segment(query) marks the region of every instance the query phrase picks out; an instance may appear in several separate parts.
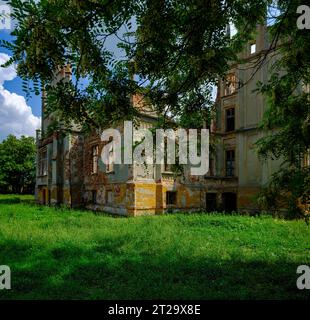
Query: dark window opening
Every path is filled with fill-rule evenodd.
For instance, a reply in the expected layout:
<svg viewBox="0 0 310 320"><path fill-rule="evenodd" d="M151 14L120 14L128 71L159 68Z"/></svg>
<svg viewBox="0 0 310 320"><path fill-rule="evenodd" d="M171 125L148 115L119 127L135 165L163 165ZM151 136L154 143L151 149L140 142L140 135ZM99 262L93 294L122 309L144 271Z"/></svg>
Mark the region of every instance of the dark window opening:
<svg viewBox="0 0 310 320"><path fill-rule="evenodd" d="M217 210L217 199L216 201L217 196L216 193L207 193L206 196L206 208L207 212L213 212Z"/></svg>
<svg viewBox="0 0 310 320"><path fill-rule="evenodd" d="M235 109L233 108L231 108L226 110L226 132L233 131L235 130Z"/></svg>
<svg viewBox="0 0 310 320"><path fill-rule="evenodd" d="M223 193L222 195L223 209L225 212L229 212L230 213L237 210L237 197L236 193Z"/></svg>
<svg viewBox="0 0 310 320"><path fill-rule="evenodd" d="M96 204L97 202L97 192L98 191L94 190L92 192L92 204Z"/></svg>
<svg viewBox="0 0 310 320"><path fill-rule="evenodd" d="M166 204L169 205L176 205L177 196L177 192L173 191L167 191L166 194Z"/></svg>
<svg viewBox="0 0 310 320"><path fill-rule="evenodd" d="M43 205L46 205L46 189L43 189L42 192L42 201Z"/></svg>
<svg viewBox="0 0 310 320"><path fill-rule="evenodd" d="M226 176L229 177L233 177L235 174L235 150L227 150L226 153Z"/></svg>

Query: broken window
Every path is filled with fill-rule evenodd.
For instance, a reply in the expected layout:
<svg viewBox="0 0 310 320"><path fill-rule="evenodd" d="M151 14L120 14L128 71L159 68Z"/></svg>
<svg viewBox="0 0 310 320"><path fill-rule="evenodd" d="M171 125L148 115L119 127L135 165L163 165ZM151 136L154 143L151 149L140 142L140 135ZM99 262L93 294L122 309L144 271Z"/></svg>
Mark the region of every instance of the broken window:
<svg viewBox="0 0 310 320"><path fill-rule="evenodd" d="M167 191L166 194L166 204L169 205L176 205L177 199L177 192L175 191Z"/></svg>
<svg viewBox="0 0 310 320"><path fill-rule="evenodd" d="M224 95L229 95L235 93L237 89L237 83L235 74L230 74L228 75L227 76L224 85Z"/></svg>
<svg viewBox="0 0 310 320"><path fill-rule="evenodd" d="M94 174L98 173L98 159L99 149L98 145L92 147L92 174Z"/></svg>
<svg viewBox="0 0 310 320"><path fill-rule="evenodd" d="M229 177L233 177L235 174L235 150L227 150L226 153L226 176Z"/></svg>
<svg viewBox="0 0 310 320"><path fill-rule="evenodd" d="M226 110L226 132L234 131L235 129L235 108L230 108Z"/></svg>
<svg viewBox="0 0 310 320"><path fill-rule="evenodd" d="M39 154L39 175L42 176L46 176L47 174L47 149L46 147L40 151Z"/></svg>

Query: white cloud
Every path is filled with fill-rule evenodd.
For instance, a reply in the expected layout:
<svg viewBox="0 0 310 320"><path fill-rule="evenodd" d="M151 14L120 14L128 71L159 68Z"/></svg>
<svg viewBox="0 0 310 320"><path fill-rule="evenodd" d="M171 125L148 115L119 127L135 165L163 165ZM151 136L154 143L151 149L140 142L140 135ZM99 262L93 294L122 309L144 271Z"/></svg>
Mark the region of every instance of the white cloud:
<svg viewBox="0 0 310 320"><path fill-rule="evenodd" d="M17 76L15 66L13 65L10 66L6 68L4 68L0 67L0 85L1 87L4 83L4 81L7 81L12 80ZM0 66L7 62L10 58L7 54L1 53L0 54Z"/></svg>
<svg viewBox="0 0 310 320"><path fill-rule="evenodd" d="M11 67L4 68L0 67L0 140L4 139L8 134L13 134L19 137L19 136L23 135L30 136L35 136L35 130L40 128L41 119L33 115L31 107L27 105L26 101L24 97L12 92L6 90L3 86L4 82L12 80L17 76L15 66L9 66ZM6 54L0 52L0 65L4 64L10 57Z"/></svg>

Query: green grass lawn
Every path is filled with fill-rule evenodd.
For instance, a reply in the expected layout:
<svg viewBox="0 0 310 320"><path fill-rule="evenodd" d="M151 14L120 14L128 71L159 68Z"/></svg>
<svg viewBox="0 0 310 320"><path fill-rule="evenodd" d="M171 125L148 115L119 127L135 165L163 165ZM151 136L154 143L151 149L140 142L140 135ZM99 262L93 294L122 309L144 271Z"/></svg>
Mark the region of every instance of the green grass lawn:
<svg viewBox="0 0 310 320"><path fill-rule="evenodd" d="M88 211L74 211L36 206L31 201L31 197L22 198L21 202L13 196L1 195L0 200L0 265L9 265L12 273L12 290L0 290L0 299L209 299L306 299L310 297L310 290L297 290L296 285L296 267L301 264L310 265L310 228L302 221L290 221L278 220L267 217L253 217L195 214L186 215L180 214L132 218L118 218L105 215L96 215Z"/></svg>

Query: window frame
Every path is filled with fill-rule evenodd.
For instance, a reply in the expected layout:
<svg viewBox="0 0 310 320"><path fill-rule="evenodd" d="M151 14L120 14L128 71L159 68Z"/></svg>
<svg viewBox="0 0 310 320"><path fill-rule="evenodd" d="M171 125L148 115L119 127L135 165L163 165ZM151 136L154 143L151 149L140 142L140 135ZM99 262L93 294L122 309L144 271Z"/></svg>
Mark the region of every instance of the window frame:
<svg viewBox="0 0 310 320"><path fill-rule="evenodd" d="M236 125L236 111L235 107L230 107L225 109L225 132L231 132L235 131ZM232 121L230 120L233 119L233 129L229 128L228 121ZM233 113L229 115L228 112L230 112L233 111Z"/></svg>
<svg viewBox="0 0 310 320"><path fill-rule="evenodd" d="M39 152L39 170L38 175L42 177L47 176L48 174L47 161L48 157L47 152L47 147L43 147Z"/></svg>
<svg viewBox="0 0 310 320"><path fill-rule="evenodd" d="M235 177L236 171L236 153L235 149L226 149L225 152L225 176L228 177ZM233 157L229 156L228 158L229 153L231 155L233 155Z"/></svg>
<svg viewBox="0 0 310 320"><path fill-rule="evenodd" d="M92 196L92 200L91 200L93 205L96 205L97 203L97 190L92 190L91 192Z"/></svg>

